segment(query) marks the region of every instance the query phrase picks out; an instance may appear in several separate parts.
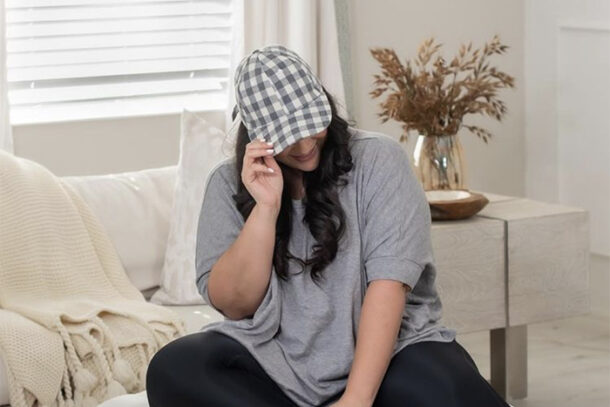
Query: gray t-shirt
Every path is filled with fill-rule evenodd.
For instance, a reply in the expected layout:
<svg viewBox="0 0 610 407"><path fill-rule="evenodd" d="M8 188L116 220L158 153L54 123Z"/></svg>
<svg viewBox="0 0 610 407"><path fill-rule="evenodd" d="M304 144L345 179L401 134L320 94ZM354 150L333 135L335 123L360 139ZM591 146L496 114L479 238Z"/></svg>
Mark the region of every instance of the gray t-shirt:
<svg viewBox="0 0 610 407"><path fill-rule="evenodd" d="M310 266L302 273L300 263L289 259L290 280L282 281L272 270L270 283L264 298L252 318L214 322L204 326L200 331L215 330L234 338L247 348L268 374L298 406L320 406L345 388L353 359L363 296L364 280L387 279L402 281L413 288L408 296L398 337L392 356L409 344L421 341L451 342L457 332L440 324L442 306L435 284L436 271L430 237L431 217L424 191L413 171L408 157L399 142L385 134L349 127L352 137L349 144L354 166L347 175L348 185L338 187L339 198L346 214L346 232L339 242L337 257L321 272L325 278L316 286L309 275ZM198 226L196 252L196 281L200 293L210 305L207 288L209 273L212 266L237 238L245 222L230 196L236 192L235 156L222 161L212 170L206 186ZM288 248L296 256L304 259L311 254L315 240L303 220L305 205L304 200L292 200L292 232Z"/></svg>

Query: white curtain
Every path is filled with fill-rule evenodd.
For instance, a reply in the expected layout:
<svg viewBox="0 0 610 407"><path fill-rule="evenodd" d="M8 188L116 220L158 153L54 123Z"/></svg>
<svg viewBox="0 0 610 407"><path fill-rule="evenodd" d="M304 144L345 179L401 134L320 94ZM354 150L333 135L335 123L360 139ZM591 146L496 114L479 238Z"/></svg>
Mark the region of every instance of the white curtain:
<svg viewBox="0 0 610 407"><path fill-rule="evenodd" d="M331 0L233 0L235 20L229 81L228 105L226 111L226 131L230 130L232 122L231 115L235 102L234 85L233 81L235 69L242 59L256 49L267 45L278 44L283 45L299 54L310 66L337 103L338 112L345 118L349 118L345 100L344 78L342 73L335 10L335 2Z"/></svg>
<svg viewBox="0 0 610 407"><path fill-rule="evenodd" d="M8 91L6 61L6 38L5 7L4 0L0 0L0 148L12 153L14 152L12 133L9 116Z"/></svg>

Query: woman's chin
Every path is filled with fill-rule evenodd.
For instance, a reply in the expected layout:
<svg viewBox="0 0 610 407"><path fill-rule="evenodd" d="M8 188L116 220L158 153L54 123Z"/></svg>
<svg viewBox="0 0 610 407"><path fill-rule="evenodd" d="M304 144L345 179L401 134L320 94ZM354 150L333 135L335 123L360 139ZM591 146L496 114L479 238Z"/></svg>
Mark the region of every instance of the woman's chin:
<svg viewBox="0 0 610 407"><path fill-rule="evenodd" d="M293 167L306 172L312 171L316 169L319 163L318 156L316 155L317 156L305 162L294 161Z"/></svg>

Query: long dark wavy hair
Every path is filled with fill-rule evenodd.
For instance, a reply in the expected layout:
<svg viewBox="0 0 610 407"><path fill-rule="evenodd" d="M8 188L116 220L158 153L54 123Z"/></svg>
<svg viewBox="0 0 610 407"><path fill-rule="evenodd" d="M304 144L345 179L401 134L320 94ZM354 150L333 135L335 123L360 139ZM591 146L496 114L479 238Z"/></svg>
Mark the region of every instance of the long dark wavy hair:
<svg viewBox="0 0 610 407"><path fill-rule="evenodd" d="M273 258L273 264L279 278L288 280L288 261L292 258L301 264L303 273L306 266L311 265L311 277L314 283L318 282L325 267L335 259L339 245L339 241L345 230L345 214L338 197L336 187L346 185L347 181L341 177L353 168L352 157L347 145L351 135L348 129L349 123L337 113L336 104L331 94L323 87L331 106L332 118L327 133L326 140L320 153L320 162L315 170L303 173L305 214L303 218L317 243L313 247L313 258L301 259L289 252L288 245L291 236L292 206L291 197L285 181L281 201L281 208L276 224L276 235ZM256 202L241 180L241 175L246 145L251 141L244 123L240 122L237 132L235 150L238 189L236 193L232 196L239 211L246 221ZM287 166L277 160L284 176ZM233 121L238 113L235 105L232 115Z"/></svg>

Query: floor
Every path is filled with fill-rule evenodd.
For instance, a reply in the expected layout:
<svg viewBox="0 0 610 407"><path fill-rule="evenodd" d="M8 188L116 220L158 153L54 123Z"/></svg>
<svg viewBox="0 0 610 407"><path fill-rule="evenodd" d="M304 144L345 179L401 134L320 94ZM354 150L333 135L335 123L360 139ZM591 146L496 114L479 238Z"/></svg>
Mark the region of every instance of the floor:
<svg viewBox="0 0 610 407"><path fill-rule="evenodd" d="M528 327L528 378L529 392L527 398L520 400L507 400L516 407L566 407L570 406L597 407L610 407L610 316L602 314L589 314L589 315L530 325ZM489 334L485 332L458 335L457 340L471 353L483 376L489 379Z"/></svg>

